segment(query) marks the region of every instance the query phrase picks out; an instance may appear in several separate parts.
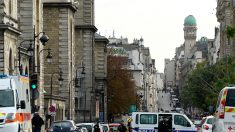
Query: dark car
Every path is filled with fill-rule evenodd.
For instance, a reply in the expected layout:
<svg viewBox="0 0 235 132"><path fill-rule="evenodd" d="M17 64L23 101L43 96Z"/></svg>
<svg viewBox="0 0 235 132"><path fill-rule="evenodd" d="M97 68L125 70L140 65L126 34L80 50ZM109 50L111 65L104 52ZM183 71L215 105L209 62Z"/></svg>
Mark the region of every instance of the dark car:
<svg viewBox="0 0 235 132"><path fill-rule="evenodd" d="M73 120L65 120L61 121L56 121L52 123L50 127L47 131L48 132L77 132L77 130L75 124Z"/></svg>

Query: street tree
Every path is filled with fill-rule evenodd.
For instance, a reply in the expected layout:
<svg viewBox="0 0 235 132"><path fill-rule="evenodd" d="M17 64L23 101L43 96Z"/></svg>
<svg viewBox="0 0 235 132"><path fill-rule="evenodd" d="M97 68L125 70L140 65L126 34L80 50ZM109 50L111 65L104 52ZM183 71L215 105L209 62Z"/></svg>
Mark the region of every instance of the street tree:
<svg viewBox="0 0 235 132"><path fill-rule="evenodd" d="M186 82L184 86L181 94L181 98L183 102L184 106L188 106L188 105L196 107L201 109L205 111L208 111L209 106L214 106L216 105L216 101L220 90L226 86L230 85L228 84L233 84L235 79L235 68L234 70L235 64L235 58L227 56L218 61L217 63L211 66L206 66L206 62L200 63L197 65L196 69L195 69L187 75Z"/></svg>
<svg viewBox="0 0 235 132"><path fill-rule="evenodd" d="M107 63L108 68L107 69L107 74L108 72L107 79L107 84L108 86L107 90L108 100L108 113L116 114L119 113L128 113L130 105L133 104L135 104L136 100L135 92L134 87L135 89L134 81L131 79L133 78L131 72L126 68L128 59L127 57L119 56L108 56Z"/></svg>

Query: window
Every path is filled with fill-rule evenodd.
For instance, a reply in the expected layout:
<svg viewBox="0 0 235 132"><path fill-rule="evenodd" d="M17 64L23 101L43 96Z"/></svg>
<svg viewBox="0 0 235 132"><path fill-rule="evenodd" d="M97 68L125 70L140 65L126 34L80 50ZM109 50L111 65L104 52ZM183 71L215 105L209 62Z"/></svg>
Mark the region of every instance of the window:
<svg viewBox="0 0 235 132"><path fill-rule="evenodd" d="M180 115L175 115L174 118L174 124L177 125L183 126L187 127L188 125L189 124L190 124L184 116Z"/></svg>
<svg viewBox="0 0 235 132"><path fill-rule="evenodd" d="M0 90L0 101L1 99L0 103L0 107L10 107L14 106L14 97L13 90L7 89L5 90Z"/></svg>
<svg viewBox="0 0 235 132"><path fill-rule="evenodd" d="M137 114L136 117L135 123L138 124L139 120L138 116L139 118L139 114Z"/></svg>
<svg viewBox="0 0 235 132"><path fill-rule="evenodd" d="M235 107L235 89L228 89L226 100L226 106Z"/></svg>
<svg viewBox="0 0 235 132"><path fill-rule="evenodd" d="M208 118L207 120L207 124L212 124L213 122L213 118Z"/></svg>
<svg viewBox="0 0 235 132"><path fill-rule="evenodd" d="M140 124L157 124L157 115L153 114L141 114L140 117Z"/></svg>

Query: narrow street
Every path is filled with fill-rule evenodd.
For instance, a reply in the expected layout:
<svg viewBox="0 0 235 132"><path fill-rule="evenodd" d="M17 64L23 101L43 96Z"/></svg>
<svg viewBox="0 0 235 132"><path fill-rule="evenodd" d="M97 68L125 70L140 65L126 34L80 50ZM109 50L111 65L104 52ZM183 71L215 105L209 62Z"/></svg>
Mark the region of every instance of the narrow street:
<svg viewBox="0 0 235 132"><path fill-rule="evenodd" d="M172 106L173 106L171 101L170 96L171 96L169 92L165 93L165 91L159 91L158 96L158 103L157 101L158 105L158 108L159 112L165 112L169 111L169 112L173 109Z"/></svg>

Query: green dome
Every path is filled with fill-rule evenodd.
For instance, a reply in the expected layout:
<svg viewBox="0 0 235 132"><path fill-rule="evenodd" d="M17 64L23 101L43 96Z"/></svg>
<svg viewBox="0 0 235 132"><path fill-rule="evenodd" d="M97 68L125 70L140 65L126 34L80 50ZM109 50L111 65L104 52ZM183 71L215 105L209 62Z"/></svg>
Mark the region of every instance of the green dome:
<svg viewBox="0 0 235 132"><path fill-rule="evenodd" d="M196 20L194 16L192 15L190 15L186 17L184 21L184 26L196 26L197 24L196 25Z"/></svg>

